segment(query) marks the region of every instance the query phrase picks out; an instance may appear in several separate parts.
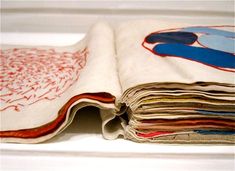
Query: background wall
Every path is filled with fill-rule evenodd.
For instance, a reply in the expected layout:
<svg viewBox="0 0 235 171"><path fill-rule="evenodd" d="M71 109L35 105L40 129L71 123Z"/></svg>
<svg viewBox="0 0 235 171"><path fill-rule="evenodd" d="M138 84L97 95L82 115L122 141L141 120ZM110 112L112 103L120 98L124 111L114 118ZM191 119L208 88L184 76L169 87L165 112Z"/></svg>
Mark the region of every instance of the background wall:
<svg viewBox="0 0 235 171"><path fill-rule="evenodd" d="M71 33L86 32L90 25L99 20L107 20L112 23L117 23L121 21L126 20L150 18L154 19L192 23L223 24L234 24L234 0L163 0L115 0L79 0L81 1L70 0L66 1L64 0L1 0L1 32L50 32Z"/></svg>

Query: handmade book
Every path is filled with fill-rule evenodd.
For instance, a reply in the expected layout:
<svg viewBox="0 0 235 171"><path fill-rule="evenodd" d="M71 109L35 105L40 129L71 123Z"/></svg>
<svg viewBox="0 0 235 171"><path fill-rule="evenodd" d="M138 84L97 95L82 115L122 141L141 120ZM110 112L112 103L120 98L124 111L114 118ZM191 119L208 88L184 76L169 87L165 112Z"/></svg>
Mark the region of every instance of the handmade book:
<svg viewBox="0 0 235 171"><path fill-rule="evenodd" d="M112 27L108 23L102 22L94 25L83 40L72 46L64 47L58 47L40 46L34 47L11 45L2 45L0 53L0 88L1 114L0 136L1 142L36 143L45 141L59 134L72 122L75 115L79 113L79 109L88 106L93 106L99 108L102 124L102 131L105 139L114 139L121 137L138 142L173 143L213 143L222 144L226 143L235 144L235 50L234 46L235 40L234 25L203 26L171 23L148 20L142 21L130 21Z"/></svg>

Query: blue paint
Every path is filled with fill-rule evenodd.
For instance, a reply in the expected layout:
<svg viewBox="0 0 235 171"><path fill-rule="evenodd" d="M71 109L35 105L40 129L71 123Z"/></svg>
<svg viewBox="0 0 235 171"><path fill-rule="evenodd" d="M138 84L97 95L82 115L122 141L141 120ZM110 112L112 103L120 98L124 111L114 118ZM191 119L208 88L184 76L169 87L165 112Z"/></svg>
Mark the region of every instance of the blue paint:
<svg viewBox="0 0 235 171"><path fill-rule="evenodd" d="M231 38L224 37L215 35L203 35L198 38L199 43L202 44L202 45L212 49L219 50L230 53L235 53L235 40Z"/></svg>
<svg viewBox="0 0 235 171"><path fill-rule="evenodd" d="M207 65L226 68L235 68L235 55L221 51L205 48L198 47L194 47L182 44L157 44L153 49L154 52L160 55L165 56L176 56L195 61L203 63Z"/></svg>
<svg viewBox="0 0 235 171"><path fill-rule="evenodd" d="M221 36L228 37L233 37L233 38L235 37L235 33L230 31L221 30L212 28L204 27L189 27L181 29L181 31L186 31L190 32L199 33L209 34Z"/></svg>
<svg viewBox="0 0 235 171"><path fill-rule="evenodd" d="M149 43L154 43L161 42L168 43L172 43L189 44L193 44L197 39L197 35L193 33L187 32L180 32L176 31L178 32L169 32L157 33L153 33L146 37L146 42Z"/></svg>
<svg viewBox="0 0 235 171"><path fill-rule="evenodd" d="M194 132L205 135L213 134L224 135L234 135L235 133L235 131L233 130L224 131L222 130L194 130Z"/></svg>
<svg viewBox="0 0 235 171"><path fill-rule="evenodd" d="M231 112L221 111L215 111L201 110L194 110L196 111L200 113L200 114L211 115L222 115L231 116L229 115L234 116L235 116L235 112Z"/></svg>

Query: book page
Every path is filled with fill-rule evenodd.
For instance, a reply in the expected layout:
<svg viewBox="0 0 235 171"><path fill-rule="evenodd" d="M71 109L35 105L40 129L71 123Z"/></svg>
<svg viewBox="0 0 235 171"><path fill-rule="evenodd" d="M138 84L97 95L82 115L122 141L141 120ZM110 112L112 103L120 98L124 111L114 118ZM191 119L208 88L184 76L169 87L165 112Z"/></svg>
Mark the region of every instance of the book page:
<svg viewBox="0 0 235 171"><path fill-rule="evenodd" d="M120 108L115 102L121 95L121 89L118 77L114 41L114 36L112 28L106 23L99 23L94 25L84 39L73 46L65 47L47 47L43 46L31 47L2 45L1 52L1 130L0 134L3 141L19 142L39 142L52 137L51 131L55 135L67 126L74 116L79 108L91 105L101 108L101 110L109 110L112 118ZM72 107L77 106L75 111Z"/></svg>
<svg viewBox="0 0 235 171"><path fill-rule="evenodd" d="M165 47L159 46L154 49L155 43L165 43L164 41L171 43L169 38L182 39L189 39L187 41L195 47L200 47L207 46L202 44L205 38L205 36L198 40L194 36L199 36L203 35L203 30L195 35L196 34L177 35L177 32L190 32L190 30L197 29L199 30L201 26L197 26L179 23L170 23L161 21L149 20L143 20L139 21L133 21L122 23L116 30L116 42L118 61L118 66L121 84L124 91L131 87L142 84L153 82L161 83L170 82L192 83L199 82L213 82L233 84L235 83L234 70L234 62L232 56L228 56L228 60L231 60L230 65L223 61L224 66L212 61L206 61L200 58L198 59L191 59L184 54L179 52L169 52L170 47L166 46ZM168 35L168 37L157 42L146 41L147 38L151 39L150 34L153 38L158 35L152 33L168 33L172 31L172 35ZM214 29L221 29L222 35L224 30L233 31L234 28L230 26L216 27L209 26L205 28L204 32ZM232 50L234 49L231 44L229 48ZM196 52L200 55L203 56L201 52ZM172 47L172 48L182 48L182 46L178 47ZM159 52L156 52L157 48L160 48ZM212 40L216 36L211 36ZM184 49L180 51L184 52ZM234 53L233 51L228 53ZM174 53L180 53L178 54L172 54Z"/></svg>

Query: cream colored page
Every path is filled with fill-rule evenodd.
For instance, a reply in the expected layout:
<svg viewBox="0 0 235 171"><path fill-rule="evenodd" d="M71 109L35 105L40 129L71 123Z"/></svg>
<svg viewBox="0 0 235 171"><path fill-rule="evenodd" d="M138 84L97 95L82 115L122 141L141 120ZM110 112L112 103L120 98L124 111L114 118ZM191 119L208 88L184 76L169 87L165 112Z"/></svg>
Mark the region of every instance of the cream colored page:
<svg viewBox="0 0 235 171"><path fill-rule="evenodd" d="M1 61L2 65L2 68L9 64L12 70L13 64L21 74L25 75L25 86L23 83L21 86L23 93L19 92L13 93L11 101L4 96L9 92L9 89L5 89L1 90L1 95L3 98L1 102L1 120L0 125L1 131L33 128L41 126L51 122L58 117L58 112L69 99L76 95L84 93L90 93L105 92L109 93L117 98L119 98L121 94L121 90L118 78L115 55L114 44L114 37L112 28L107 23L98 23L92 27L85 39L73 46L69 47L34 47L40 50L46 50L47 55L52 55L56 58L63 53L66 53L63 55L71 55L67 58L76 58L67 66L63 66L63 61L59 63L56 67L57 61L53 60L56 64L52 63L51 65L47 63L47 58L43 61L47 65L41 64L43 63L38 64L28 61L31 68L30 70L39 70L43 74L33 75L29 75L29 68L25 68L15 61L10 64L5 61ZM39 86L35 89L31 89L26 85L33 81L37 82L41 85L42 81L44 85ZM20 49L32 49L33 47L17 47ZM15 83L12 88L19 88L19 84ZM58 73L50 73L55 67ZM59 85L55 88L51 86L56 83L55 82ZM1 47L7 49L12 48L12 46ZM48 86L44 81L49 81ZM29 53L35 53L34 49ZM68 88L62 88L65 84ZM60 70L64 74L59 74ZM48 69L48 73L44 74L44 70L46 73ZM16 97L17 93L21 95ZM35 93L30 95L33 91Z"/></svg>
<svg viewBox="0 0 235 171"><path fill-rule="evenodd" d="M119 82L117 66L115 47L114 40L115 39L112 27L106 23L98 23L89 34L88 42L87 44L89 56L87 60L86 67L82 70L80 78L77 84L77 88L74 88L75 93L78 94L86 92L88 93L99 92L106 92L111 94L118 99L121 95L121 87Z"/></svg>
<svg viewBox="0 0 235 171"><path fill-rule="evenodd" d="M142 44L146 36L153 32L169 29L177 30L177 28L187 27L191 25L183 24L176 24L158 21L148 20L141 21L133 21L124 23L117 27L115 34L116 34L116 44L118 60L118 65L120 80L123 90L124 91L129 88L137 85L155 82L160 83L169 82L192 83L199 81L204 82L213 82L235 84L235 77L234 72L228 72L210 67L205 65L198 62L187 60L181 58L175 57L161 57L154 54L142 46ZM147 46L149 48L153 48L153 46ZM195 46L199 46L197 43Z"/></svg>

